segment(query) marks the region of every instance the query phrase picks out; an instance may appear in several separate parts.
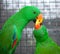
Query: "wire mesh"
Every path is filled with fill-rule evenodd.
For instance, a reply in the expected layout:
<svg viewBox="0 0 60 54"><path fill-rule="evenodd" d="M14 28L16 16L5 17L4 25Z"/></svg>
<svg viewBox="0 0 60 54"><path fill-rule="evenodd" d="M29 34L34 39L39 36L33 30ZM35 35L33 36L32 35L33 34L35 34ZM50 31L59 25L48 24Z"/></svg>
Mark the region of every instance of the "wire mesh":
<svg viewBox="0 0 60 54"><path fill-rule="evenodd" d="M43 24L48 28L49 34L58 44L60 44L59 40L60 41L59 35L60 37L60 32L59 34L60 30L60 0L0 0L0 27L1 29L3 25L8 18L16 12L20 11L18 10L20 9L24 6L28 5L32 5L36 6L40 9L43 14L44 18L45 19ZM32 31L33 31L33 22L30 22L23 31L22 38L22 39L17 48L15 52L15 54L34 54L35 46L35 39L34 39Z"/></svg>

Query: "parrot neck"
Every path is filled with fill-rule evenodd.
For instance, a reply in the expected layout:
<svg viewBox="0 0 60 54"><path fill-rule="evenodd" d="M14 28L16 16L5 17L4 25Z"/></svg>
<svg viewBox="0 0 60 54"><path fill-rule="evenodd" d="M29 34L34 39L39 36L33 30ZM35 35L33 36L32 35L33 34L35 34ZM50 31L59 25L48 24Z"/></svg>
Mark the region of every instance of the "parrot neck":
<svg viewBox="0 0 60 54"><path fill-rule="evenodd" d="M36 42L39 43L41 43L47 40L48 38L48 36L40 38L36 38Z"/></svg>
<svg viewBox="0 0 60 54"><path fill-rule="evenodd" d="M51 46L51 44L57 45L56 44L49 36L45 41L41 42L36 41L36 46L39 46L37 47L42 46L47 46L47 45Z"/></svg>
<svg viewBox="0 0 60 54"><path fill-rule="evenodd" d="M14 21L15 19L14 23L16 26L19 32L23 32L22 31L29 22L28 19L24 19L27 18L22 14L18 13L16 20L15 18Z"/></svg>
<svg viewBox="0 0 60 54"><path fill-rule="evenodd" d="M25 26L29 23L28 19L26 19L26 15L25 17L21 12L18 12L16 13L7 20L3 27L3 30L5 28L6 30L7 27L16 26L17 29L19 33L21 33Z"/></svg>
<svg viewBox="0 0 60 54"><path fill-rule="evenodd" d="M36 43L42 43L48 40L50 38L47 37L43 39L36 40Z"/></svg>
<svg viewBox="0 0 60 54"><path fill-rule="evenodd" d="M20 23L17 24L16 22L16 25L19 32L22 32L25 27L28 23L27 21L23 20L21 20Z"/></svg>
<svg viewBox="0 0 60 54"><path fill-rule="evenodd" d="M26 19L26 15L25 17L24 14L20 12L18 12L16 13L8 19L4 26L4 28L8 26L12 27L10 26L16 26L17 29L20 34L21 34L22 31L29 22L27 18Z"/></svg>

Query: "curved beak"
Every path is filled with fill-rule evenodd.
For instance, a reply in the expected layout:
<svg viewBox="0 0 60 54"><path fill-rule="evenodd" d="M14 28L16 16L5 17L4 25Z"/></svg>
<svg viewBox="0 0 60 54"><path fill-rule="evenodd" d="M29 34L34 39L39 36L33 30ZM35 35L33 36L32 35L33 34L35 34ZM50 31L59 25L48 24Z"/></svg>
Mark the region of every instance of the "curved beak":
<svg viewBox="0 0 60 54"><path fill-rule="evenodd" d="M39 14L36 19L35 25L35 29L39 29L40 28L43 21L43 15L41 14Z"/></svg>

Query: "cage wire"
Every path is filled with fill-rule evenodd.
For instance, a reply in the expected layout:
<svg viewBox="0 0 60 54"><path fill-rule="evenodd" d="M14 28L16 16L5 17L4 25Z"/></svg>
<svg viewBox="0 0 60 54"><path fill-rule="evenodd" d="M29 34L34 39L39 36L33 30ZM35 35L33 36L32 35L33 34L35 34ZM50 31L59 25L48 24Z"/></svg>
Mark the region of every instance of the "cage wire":
<svg viewBox="0 0 60 54"><path fill-rule="evenodd" d="M0 27L1 29L3 25L6 20L12 15L16 12L20 11L18 10L27 5L32 5L38 7L41 11L43 15L44 19L44 20L43 24L47 27L49 34L54 40L54 41L58 42L56 43L60 45L60 41L59 43L60 39L60 36L59 38L60 34L59 31L60 33L60 0L0 0ZM33 24L34 26L33 22L31 22L24 28L22 36L22 39L17 48L15 52L15 54L34 54L35 46L35 40L33 36Z"/></svg>

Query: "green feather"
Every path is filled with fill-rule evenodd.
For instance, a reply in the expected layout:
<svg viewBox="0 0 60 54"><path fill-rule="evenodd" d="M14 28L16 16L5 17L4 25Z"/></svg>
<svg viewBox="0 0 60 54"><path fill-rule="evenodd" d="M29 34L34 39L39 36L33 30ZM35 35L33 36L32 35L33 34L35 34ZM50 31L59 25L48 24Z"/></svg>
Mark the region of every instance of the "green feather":
<svg viewBox="0 0 60 54"><path fill-rule="evenodd" d="M13 15L7 20L3 26L1 31L0 32L0 54L12 54L16 51L15 50L21 39L22 33L22 31L29 22L34 20L34 18L35 20L37 16L41 13L39 9L37 7L33 6L27 6L23 7L20 11L19 9L19 12L18 12ZM15 31L16 34L17 42L15 46L12 48L13 39L14 33ZM35 14L33 13L36 12Z"/></svg>
<svg viewBox="0 0 60 54"><path fill-rule="evenodd" d="M60 54L60 48L56 43L56 41L55 43L51 37L49 37L47 29L43 24L38 30L34 29L33 34L34 32L34 36L36 40L36 47L35 54Z"/></svg>

